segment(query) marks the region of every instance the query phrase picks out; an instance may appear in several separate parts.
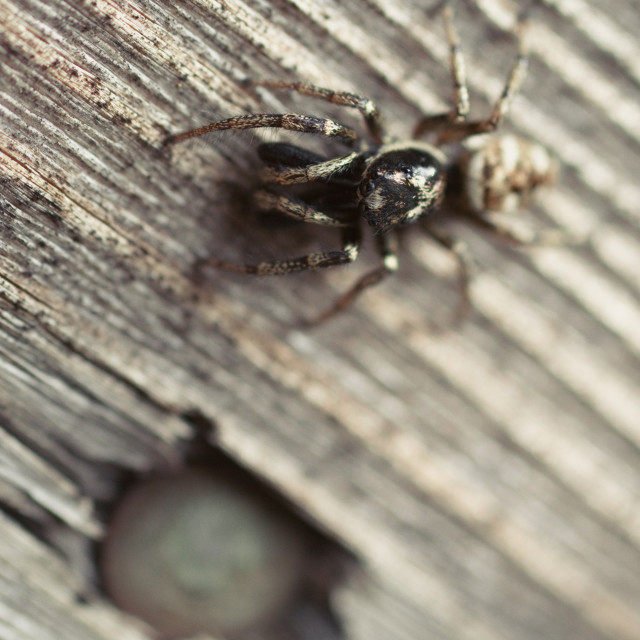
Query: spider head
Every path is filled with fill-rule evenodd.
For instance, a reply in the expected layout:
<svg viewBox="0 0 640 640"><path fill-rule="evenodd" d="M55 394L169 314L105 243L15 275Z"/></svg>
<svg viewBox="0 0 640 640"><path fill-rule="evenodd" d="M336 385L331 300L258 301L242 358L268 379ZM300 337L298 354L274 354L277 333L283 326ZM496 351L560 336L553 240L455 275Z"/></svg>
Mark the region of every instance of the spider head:
<svg viewBox="0 0 640 640"><path fill-rule="evenodd" d="M436 208L444 195L445 181L444 156L436 149L423 143L411 143L382 147L380 151L369 160L358 188L359 206L360 212L370 226L374 227L376 233L383 233L395 226L414 222Z"/></svg>

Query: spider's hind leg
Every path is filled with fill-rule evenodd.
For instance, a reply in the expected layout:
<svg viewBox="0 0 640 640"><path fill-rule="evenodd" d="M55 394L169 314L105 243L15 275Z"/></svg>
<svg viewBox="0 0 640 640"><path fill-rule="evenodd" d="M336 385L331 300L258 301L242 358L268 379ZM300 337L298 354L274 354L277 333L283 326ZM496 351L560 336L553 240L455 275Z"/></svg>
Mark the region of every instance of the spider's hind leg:
<svg viewBox="0 0 640 640"><path fill-rule="evenodd" d="M516 248L548 247L578 244L585 239L581 236L573 235L559 229L548 229L532 231L525 233L507 227L486 217L472 215L467 218L469 222L483 231L494 236L501 241L507 243Z"/></svg>
<svg viewBox="0 0 640 640"><path fill-rule="evenodd" d="M453 323L458 323L470 314L472 307L471 298L469 288L472 270L473 270L473 261L470 255L466 244L456 239L443 229L432 226L426 226L422 228L435 242L448 251L454 256L457 262L458 270L458 288L460 297L453 318Z"/></svg>
<svg viewBox="0 0 640 640"><path fill-rule="evenodd" d="M469 94L466 75L466 68L458 34L455 27L453 9L449 1L444 1L441 8L449 50L450 71L453 88L453 106L449 111L432 116L427 116L418 122L414 130L414 138L418 138L428 133L445 127L452 122L461 122L465 120L469 112L470 106Z"/></svg>
<svg viewBox="0 0 640 640"><path fill-rule="evenodd" d="M529 61L529 52L526 38L528 27L527 15L523 13L519 16L515 30L518 40L518 52L505 85L489 117L482 120L468 121L469 99L464 61L460 48L459 41L453 22L453 11L449 1L444 2L443 15L450 52L451 70L454 87L454 107L447 113L426 117L419 121L414 130L414 138L433 132L438 132L437 145L460 141L475 135L493 132L500 126L510 107L513 98L519 91L527 72Z"/></svg>
<svg viewBox="0 0 640 640"><path fill-rule="evenodd" d="M459 141L475 135L494 132L502 123L511 105L514 96L518 93L526 75L529 64L529 52L526 38L528 23L526 15L522 14L517 21L516 34L518 38L518 52L502 92L496 102L489 117L476 121L468 121L452 122L448 127L444 128L438 139L438 144L442 144Z"/></svg>

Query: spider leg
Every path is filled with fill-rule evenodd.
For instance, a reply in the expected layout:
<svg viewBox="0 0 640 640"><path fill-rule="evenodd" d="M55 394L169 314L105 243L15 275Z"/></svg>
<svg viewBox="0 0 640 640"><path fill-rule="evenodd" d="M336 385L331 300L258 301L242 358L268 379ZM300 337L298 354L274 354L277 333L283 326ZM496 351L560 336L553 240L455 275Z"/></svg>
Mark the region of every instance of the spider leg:
<svg viewBox="0 0 640 640"><path fill-rule="evenodd" d="M469 111L470 105L466 74L466 68L458 34L455 28L453 9L450 2L446 0L443 4L442 13L447 41L449 46L450 69L453 88L453 107L448 112L432 116L428 116L419 121L414 130L414 138L420 137L427 133L439 129L452 122L459 122L464 121Z"/></svg>
<svg viewBox="0 0 640 640"><path fill-rule="evenodd" d="M352 226L352 224L339 219L327 213L323 212L299 199L271 192L266 189L257 189L254 194L254 201L259 208L265 211L277 211L293 218L306 222L313 223L325 226L334 226L343 227Z"/></svg>
<svg viewBox="0 0 640 640"><path fill-rule="evenodd" d="M343 157L327 160L316 154L287 143L264 143L259 148L259 155L266 165L261 171L261 177L264 183L282 185L308 183L320 181L336 185L346 172L353 173L365 161L359 162L361 155L355 152ZM254 200L260 209L267 211L278 211L296 219L323 225L345 227L354 223L345 221L344 216L337 216L323 211L317 204L311 205L300 199L267 189L260 189L255 192ZM335 208L329 204L329 209Z"/></svg>
<svg viewBox="0 0 640 640"><path fill-rule="evenodd" d="M358 139L355 131L337 122L327 119L304 115L288 113L286 114L252 114L236 116L166 138L165 145L186 139L206 134L213 131L260 128L277 128L306 133L311 133L329 137L338 137L348 144L352 144Z"/></svg>
<svg viewBox="0 0 640 640"><path fill-rule="evenodd" d="M361 113L373 141L379 146L382 142L382 127L380 111L371 99L348 92L342 92L324 88L312 84L301 82L273 81L252 81L252 84L269 88L293 90L303 95L321 99L337 105L358 109Z"/></svg>
<svg viewBox="0 0 640 640"><path fill-rule="evenodd" d="M470 255L466 244L452 237L449 233L442 229L429 226L424 226L424 231L436 242L442 247L452 253L456 259L458 264L458 283L460 298L454 314L454 322L457 323L464 319L470 312L472 307L469 289L470 277L473 266L473 262Z"/></svg>
<svg viewBox="0 0 640 640"><path fill-rule="evenodd" d="M414 130L414 139L439 130L438 144L459 141L471 136L494 131L502 122L509 108L514 95L519 91L527 71L529 60L529 55L526 37L528 23L524 15L520 16L516 29L518 40L518 53L500 97L496 102L490 116L483 120L470 122L466 120L469 110L469 98L464 60L460 47L459 40L453 21L453 10L449 1L445 0L442 13L445 24L445 29L450 50L450 63L454 89L454 106L449 112L426 117L419 121Z"/></svg>
<svg viewBox="0 0 640 640"><path fill-rule="evenodd" d="M517 232L487 218L475 215L471 215L465 218L471 223L485 232L489 233L502 241L506 242L515 247L558 246L569 244L576 244L583 240L579 237L566 233L559 229L550 229L532 232L526 237L517 233Z"/></svg>
<svg viewBox="0 0 640 640"><path fill-rule="evenodd" d="M347 155L309 165L296 167L266 166L261 170L261 178L265 183L288 184L305 183L322 181L326 181L335 175L350 169L362 158L361 154L354 152Z"/></svg>
<svg viewBox="0 0 640 640"><path fill-rule="evenodd" d="M267 261L252 265L224 261L213 258L204 259L200 262L200 266L210 266L229 271L264 276L284 275L289 273L306 270L315 270L353 262L358 256L361 240L359 227L351 226L343 229L342 247L338 250L316 252L296 258L277 261Z"/></svg>
<svg viewBox="0 0 640 640"><path fill-rule="evenodd" d="M516 29L516 33L518 37L518 53L502 92L495 104L491 114L487 119L471 122L465 121L453 122L442 130L438 138L438 144L459 141L471 136L495 131L500 125L508 111L514 96L518 93L525 77L529 63L529 54L526 39L526 33L528 29L528 23L525 16L521 14Z"/></svg>
<svg viewBox="0 0 640 640"><path fill-rule="evenodd" d="M382 262L380 266L366 273L345 293L331 307L316 318L308 322L309 325L317 325L324 322L352 304L357 297L366 289L378 283L388 275L396 271L398 267L398 239L396 234L387 234L382 236L378 236L379 247L382 258Z"/></svg>

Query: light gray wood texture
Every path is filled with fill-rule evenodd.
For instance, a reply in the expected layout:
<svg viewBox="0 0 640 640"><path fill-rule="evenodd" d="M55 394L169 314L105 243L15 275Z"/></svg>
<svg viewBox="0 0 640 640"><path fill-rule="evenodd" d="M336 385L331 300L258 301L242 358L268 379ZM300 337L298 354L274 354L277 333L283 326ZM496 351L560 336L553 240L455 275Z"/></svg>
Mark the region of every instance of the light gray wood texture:
<svg viewBox="0 0 640 640"><path fill-rule="evenodd" d="M103 534L102 506L115 496L114 469L145 470L172 459L193 430L186 416L200 414L216 425L220 446L274 484L358 555L368 575L335 595L351 639L636 640L640 635L640 190L638 183L640 132L640 13L634 0L544 0L531 13L531 71L505 128L538 140L557 156L563 170L558 186L544 194L531 216L586 239L583 245L516 252L462 227L456 232L469 243L479 266L472 288L477 311L460 329L439 332L457 302L451 259L420 233L407 238L398 275L368 293L349 312L314 330L297 329L296 319L323 309L376 258L370 250L351 268L271 280L209 272L204 283L193 279L193 261L209 254L241 259L298 254L336 241L334 234L310 228L277 231L252 227L241 196L256 181L255 141L275 134L228 134L160 150L164 136L239 113L298 111L335 117L360 127L357 116L304 97L243 87L244 78L304 80L373 97L395 136L407 136L419 116L449 107L451 91L442 23L416 0L233 0L214 2L0 0L0 499L0 639L143 639L149 636L93 590L91 543ZM506 0L460 3L456 21L467 57L473 114L484 115L501 89L516 49L511 32L517 5Z"/></svg>

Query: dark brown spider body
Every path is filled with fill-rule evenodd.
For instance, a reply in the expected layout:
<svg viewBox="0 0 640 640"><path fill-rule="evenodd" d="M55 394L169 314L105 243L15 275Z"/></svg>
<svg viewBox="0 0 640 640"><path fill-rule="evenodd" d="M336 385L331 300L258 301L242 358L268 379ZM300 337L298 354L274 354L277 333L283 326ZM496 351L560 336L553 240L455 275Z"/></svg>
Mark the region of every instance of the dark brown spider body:
<svg viewBox="0 0 640 640"><path fill-rule="evenodd" d="M315 252L301 257L249 265L208 258L204 264L232 271L262 275L280 275L307 269L320 269L353 262L359 254L363 221L372 228L378 242L381 264L360 278L318 321L324 320L351 303L362 290L376 283L398 268L396 228L423 220L420 227L441 245L454 253L459 263L463 309L468 307L468 260L463 247L436 224L443 199L449 200L446 215L457 214L463 219L516 244L526 243L511 231L493 222L488 214L493 211L507 212L528 203L537 186L552 181L554 168L548 153L535 143L511 136L490 136L482 146L449 160L440 147L494 132L503 120L513 96L521 85L528 63L523 34L525 23L519 23L520 49L506 84L489 117L475 122L468 120L469 102L464 66L450 4L445 0L443 10L446 35L449 44L455 106L447 112L422 118L414 129L414 140L395 142L386 138L378 109L370 99L347 92L339 92L299 82L257 82L253 84L276 89L284 89L361 111L370 139L364 142L354 130L330 119L296 114L251 114L229 118L170 138L174 142L213 131L268 127L319 135L341 142L352 150L344 155L327 158L297 146L285 143L263 143L257 151L264 164L261 174L263 186L254 193L254 201L260 210L277 212L302 221L341 228L342 241L339 249ZM415 140L427 135L433 144ZM289 185L299 185L300 189L292 191Z"/></svg>
<svg viewBox="0 0 640 640"><path fill-rule="evenodd" d="M332 187L340 189L341 209L348 209L360 216L373 228L376 234L385 233L397 226L415 222L438 207L444 196L446 180L446 157L441 151L431 145L417 141L409 143L390 144L349 155L344 163L342 158L332 160L293 145L284 143L262 143L257 151L266 166L261 174L264 181L282 184L300 183L303 176L306 182L322 182L326 185L325 196L329 195ZM274 200L260 189L256 194L256 201L259 208L279 209ZM318 206L314 204L312 222L330 224L329 215L323 215ZM311 175L315 168L328 166L328 170ZM267 199L272 206L266 206Z"/></svg>

